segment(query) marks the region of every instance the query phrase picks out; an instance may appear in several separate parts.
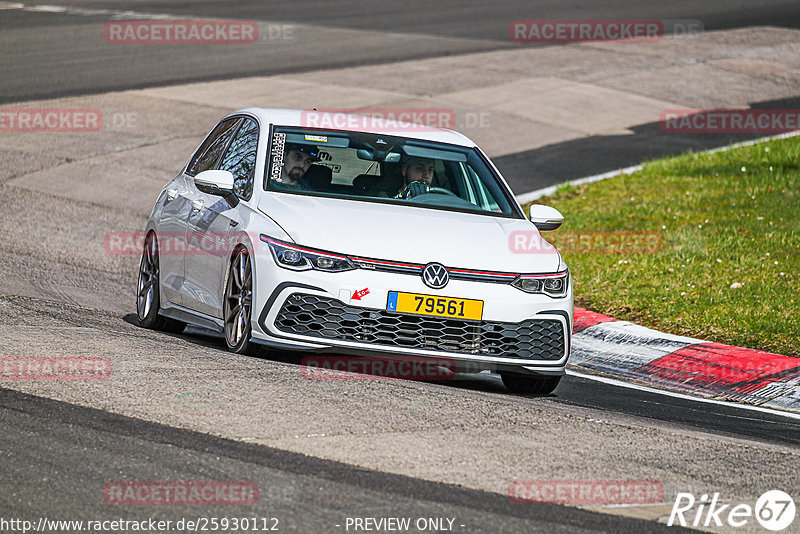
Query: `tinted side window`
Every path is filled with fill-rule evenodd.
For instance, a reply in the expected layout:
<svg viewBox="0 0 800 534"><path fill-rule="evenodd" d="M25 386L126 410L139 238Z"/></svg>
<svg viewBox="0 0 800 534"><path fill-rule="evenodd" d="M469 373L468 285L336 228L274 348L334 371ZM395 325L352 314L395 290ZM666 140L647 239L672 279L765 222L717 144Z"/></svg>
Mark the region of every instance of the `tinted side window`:
<svg viewBox="0 0 800 534"><path fill-rule="evenodd" d="M220 157L232 135L236 132L236 127L242 119L238 118L231 118L220 123L206 140L197 152L194 157L188 168L188 174L195 175L206 170L212 169Z"/></svg>
<svg viewBox="0 0 800 534"><path fill-rule="evenodd" d="M234 177L234 190L237 195L243 198L249 198L252 192L259 131L256 121L248 118L243 123L236 136L231 143L224 157L219 169L230 171Z"/></svg>

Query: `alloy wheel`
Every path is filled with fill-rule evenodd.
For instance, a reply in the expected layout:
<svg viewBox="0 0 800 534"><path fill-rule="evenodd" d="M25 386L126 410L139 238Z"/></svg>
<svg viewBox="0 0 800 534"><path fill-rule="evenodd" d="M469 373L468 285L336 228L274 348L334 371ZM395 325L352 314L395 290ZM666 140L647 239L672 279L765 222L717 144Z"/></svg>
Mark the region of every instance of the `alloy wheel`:
<svg viewBox="0 0 800 534"><path fill-rule="evenodd" d="M142 321L147 317L154 306L156 299L156 293L159 289L158 281L159 275L159 266L157 242L151 233L146 241L143 251L139 272L137 299L137 312L139 320Z"/></svg>
<svg viewBox="0 0 800 534"><path fill-rule="evenodd" d="M252 267L249 254L246 249L240 249L236 254L231 263L225 295L224 308L224 319L226 343L232 349L237 351L242 350L249 341L252 300Z"/></svg>

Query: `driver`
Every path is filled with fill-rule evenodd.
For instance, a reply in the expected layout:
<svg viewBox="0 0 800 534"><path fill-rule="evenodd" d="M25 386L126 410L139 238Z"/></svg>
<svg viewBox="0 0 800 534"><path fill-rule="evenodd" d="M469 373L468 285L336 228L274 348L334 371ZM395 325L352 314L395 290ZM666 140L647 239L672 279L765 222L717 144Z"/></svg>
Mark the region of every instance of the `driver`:
<svg viewBox="0 0 800 534"><path fill-rule="evenodd" d="M313 163L319 161L319 150L316 146L310 145L290 143L286 143L284 153L284 161L282 166L280 179L272 183L283 189L310 190L310 188L304 178L305 174Z"/></svg>
<svg viewBox="0 0 800 534"><path fill-rule="evenodd" d="M429 191L433 180L434 172L434 161L431 159L412 156L408 158L401 168L401 172L404 181L395 198L406 199L430 192Z"/></svg>

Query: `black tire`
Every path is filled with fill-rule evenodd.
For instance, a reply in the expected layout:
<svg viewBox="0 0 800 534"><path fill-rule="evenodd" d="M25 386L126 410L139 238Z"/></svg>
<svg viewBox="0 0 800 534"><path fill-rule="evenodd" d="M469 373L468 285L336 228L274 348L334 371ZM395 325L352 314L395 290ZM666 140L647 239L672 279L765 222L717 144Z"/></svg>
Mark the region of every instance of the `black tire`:
<svg viewBox="0 0 800 534"><path fill-rule="evenodd" d="M254 345L251 340L252 295L253 275L252 262L248 250L242 247L235 251L231 259L227 277L223 299L224 338L229 351L240 354L250 354L254 352Z"/></svg>
<svg viewBox="0 0 800 534"><path fill-rule="evenodd" d="M552 393L556 388L560 382L562 376L553 376L531 375L519 374L503 372L501 375L502 380L506 388L512 393L544 395Z"/></svg>
<svg viewBox="0 0 800 534"><path fill-rule="evenodd" d="M140 263L137 290L137 317L141 327L173 333L181 333L186 325L185 323L159 315L160 305L160 278L158 245L155 235L152 231L146 238Z"/></svg>

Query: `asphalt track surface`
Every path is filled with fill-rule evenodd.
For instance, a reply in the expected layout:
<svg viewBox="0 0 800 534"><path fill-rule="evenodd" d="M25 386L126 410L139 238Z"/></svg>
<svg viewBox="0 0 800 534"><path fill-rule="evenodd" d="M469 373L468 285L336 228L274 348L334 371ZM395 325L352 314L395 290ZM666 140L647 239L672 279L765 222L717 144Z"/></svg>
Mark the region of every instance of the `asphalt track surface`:
<svg viewBox="0 0 800 534"><path fill-rule="evenodd" d="M349 517L454 517L460 532L658 532L675 529L656 523L548 504L511 502L506 496L361 468L279 449L222 438L0 388L0 419L4 428L0 441L3 468L0 472L0 517L67 519L179 519L183 517L236 516L278 517L283 532L345 532L340 526ZM605 384L572 376L565 377L555 394L544 397L510 396L495 378L470 375L444 383L421 383L420 400L440 389L458 405L475 396L499 406L510 399L521 409L542 410L588 417L616 418L625 425L656 429L662 433L710 435L767 447L797 447L800 436L800 420L744 410L734 405L714 405ZM103 485L111 481L236 480L257 482L261 498L255 506L218 508L109 506L103 500ZM127 329L139 338L149 333L134 328L132 315L116 316L58 303L11 297L3 301L28 311L24 317L16 317L12 308L6 308L4 324L15 324L22 320L35 325L37 315L46 314L57 330L59 320L94 328L117 333ZM160 336L168 343L194 346L196 353L213 362L222 352L222 340L209 335ZM281 365L297 376L301 357L292 353L274 353L235 358L267 370ZM312 390L293 390L298 400L318 395ZM144 356L149 347L132 340ZM85 332L80 336L91 343L92 334ZM178 367L193 364L176 360ZM402 394L402 383L394 394ZM326 417L324 410L314 417ZM381 409L391 410L389 402Z"/></svg>
<svg viewBox="0 0 800 534"><path fill-rule="evenodd" d="M800 28L800 3L784 0L705 1L681 0L675 2L623 0L599 3L592 0L531 2L526 0L487 2L482 0L431 2L424 1L368 3L353 1L338 2L250 1L140 1L118 2L82 0L52 0L44 4L84 9L107 9L145 14L260 21L270 23L313 26L319 30L286 43L276 40L256 49L248 45L148 47L113 46L103 41L102 26L112 16L23 11L14 9L0 10L0 40L3 52L0 58L0 103L190 82L354 66L515 47L508 39L509 22L518 19L649 19L701 21L706 31L760 25ZM344 48L344 41L352 41L353 48ZM389 35L405 36L398 40ZM34 6L39 2L22 2Z"/></svg>
<svg viewBox="0 0 800 534"><path fill-rule="evenodd" d="M148 516L160 520L213 516L278 518L280 532L344 532L347 517L373 517L454 518L454 532L652 532L683 531L655 523L568 508L554 504L513 503L505 496L434 483L392 474L373 472L286 451L237 442L0 389L0 418L6 427L1 437L4 469L0 476L0 516L22 517L34 521L43 514L50 519L121 519L140 520ZM255 506L217 508L213 513L188 506L160 507L158 511L144 513L134 507L112 507L104 502L103 489L106 482L126 478L138 480L238 480L258 483L260 496Z"/></svg>
<svg viewBox="0 0 800 534"><path fill-rule="evenodd" d="M504 496L392 474L371 471L282 450L219 438L0 388L0 416L4 430L0 439L3 469L0 475L0 517L19 517L35 521L40 515L53 519L140 519L177 520L183 517L234 516L278 518L282 532L342 532L347 517L455 517L456 532L654 532L676 530L660 524L543 503L514 503ZM798 445L800 422L784 417L749 413L734 406L704 405L688 400L607 385L575 377L566 377L556 394L549 396L546 401L649 419L663 426L690 427L735 438L754 438L758 441ZM258 483L260 495L257 505L200 511L195 506L149 508L110 506L103 501L103 485L114 480L240 480ZM451 382L450 387L477 390L499 395L506 395L494 381ZM536 403L538 399L519 396L519 403Z"/></svg>
<svg viewBox="0 0 800 534"><path fill-rule="evenodd" d="M341 523L348 516L456 517L464 532L645 532L676 531L657 523L546 504L512 504L506 496L346 465L265 446L225 439L0 388L0 459L0 517L87 519L156 517L166 519L210 514L195 509L164 507L146 510L105 505L102 498L102 485L110 480L258 480L262 495L256 509L213 511L217 515L277 516L287 532L342 532ZM228 52L191 47L166 51L164 56L120 56L126 52L82 40L84 25L101 26L108 16L83 16L11 10L0 11L0 41L10 30L26 32L28 41L3 44L0 101L7 102L164 84L384 62L507 47L507 21L516 18L681 18L702 20L706 29L765 24L799 27L800 5L792 2L705 2L643 3L619 2L596 9L591 1L567 5L560 2L539 3L534 14L529 3L439 3L419 8L414 3L390 4L366 12L356 3L332 5L322 1L309 4L244 2L234 5L218 2L129 2L124 9L181 16L241 18L315 25L343 31L391 31L432 38L403 48L386 43L343 58L323 57L316 42L234 62ZM634 390L567 376L552 397L512 397L523 407L539 408L550 405L559 413L609 414L632 425L682 433L699 433L773 446L794 448L800 444L800 424L794 419ZM55 263L37 265L30 278L53 276L48 288L83 277L86 271L106 277L98 282L130 295L133 276L126 271L91 271L92 267ZM492 402L510 398L496 380L478 378L442 385L453 398L480 396ZM578 146L606 154L614 139L588 139L550 150L553 160ZM0 241L4 256L3 272L17 272L27 259L11 243ZM585 157L565 177L576 177L608 169ZM644 141L632 152L613 155L621 167L651 150ZM529 167L543 152L507 156L505 164ZM201 349L220 350L219 339L179 335ZM268 368L283 362L296 365L296 356L276 354L257 362ZM130 307L112 306L118 329L128 324ZM51 2L47 4L109 8L109 2ZM50 301L40 300L40 307L57 307L60 293L53 288ZM0 325L28 324L22 318L4 318ZM64 45L65 35L76 36L70 47ZM13 294L14 286L4 286L2 292Z"/></svg>
<svg viewBox="0 0 800 534"><path fill-rule="evenodd" d="M800 28L800 3L782 0L730 2L636 2L627 0L600 5L589 0L572 3L554 2L396 2L367 7L358 2L188 2L55 0L46 6L70 7L71 11L0 9L0 104L174 84L340 68L528 46L508 42L508 23L516 19L624 19L699 20L706 31L762 25ZM686 151L708 149L755 138L758 134L696 134L689 137L662 132L658 123L637 125L624 135L594 135L493 158L515 192L520 193ZM273 28L292 27L289 39L276 38L257 45L122 46L105 43L102 25L111 20L132 18L128 11L139 16L199 17L258 21L264 36ZM752 108L797 109L798 98L767 101L755 94L749 104ZM36 3L23 3L33 9Z"/></svg>

